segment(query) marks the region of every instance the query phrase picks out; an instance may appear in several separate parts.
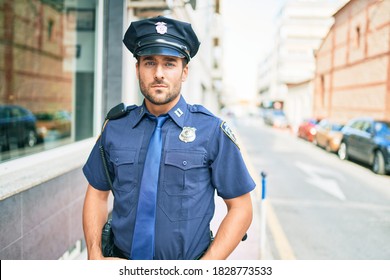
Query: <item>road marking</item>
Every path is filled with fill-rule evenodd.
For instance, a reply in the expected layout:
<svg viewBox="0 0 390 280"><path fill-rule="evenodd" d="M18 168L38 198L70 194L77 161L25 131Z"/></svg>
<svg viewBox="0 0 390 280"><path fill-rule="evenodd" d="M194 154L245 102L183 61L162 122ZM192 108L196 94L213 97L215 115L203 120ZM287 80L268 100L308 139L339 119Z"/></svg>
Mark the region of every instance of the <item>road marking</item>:
<svg viewBox="0 0 390 280"><path fill-rule="evenodd" d="M276 248L277 248L280 258L280 259L285 260L295 260L296 258L294 253L280 223L272 206L268 200L267 211L268 216L267 221L267 223L269 227L270 231L273 236Z"/></svg>
<svg viewBox="0 0 390 280"><path fill-rule="evenodd" d="M344 194L338 184L334 177L340 177L339 174L328 170L324 170L323 166L320 168L298 161L293 164L307 174L307 176L305 179L306 182L339 199L343 201L346 199ZM323 176L329 176L334 178L326 178Z"/></svg>
<svg viewBox="0 0 390 280"><path fill-rule="evenodd" d="M316 200L299 199L283 198L272 198L273 205L292 207L296 207L298 205L302 208L318 208L338 210L343 210L347 209L356 210L362 210L374 212L383 211L390 211L390 205L379 205L376 203L352 202L351 200L345 203L341 204L337 201L333 200L322 201Z"/></svg>
<svg viewBox="0 0 390 280"><path fill-rule="evenodd" d="M265 208L267 208L266 214L267 218L267 223L275 245L281 260L295 260L296 258L291 246L285 233L269 200L266 200ZM257 186L255 190L257 201L255 201L262 204L261 195L262 189L261 180L258 172L256 172L252 163L249 158L246 150L244 145L242 145L241 150L244 160L248 168L248 170L251 175ZM263 256L260 252L261 259L264 259L264 253ZM265 248L260 248L261 253ZM255 211L258 209L256 206Z"/></svg>

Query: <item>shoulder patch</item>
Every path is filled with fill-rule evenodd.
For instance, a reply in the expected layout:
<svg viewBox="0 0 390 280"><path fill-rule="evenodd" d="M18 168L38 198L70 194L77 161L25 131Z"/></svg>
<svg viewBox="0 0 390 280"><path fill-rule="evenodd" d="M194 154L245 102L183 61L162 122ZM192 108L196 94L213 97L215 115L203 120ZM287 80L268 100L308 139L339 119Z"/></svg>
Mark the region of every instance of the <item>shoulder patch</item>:
<svg viewBox="0 0 390 280"><path fill-rule="evenodd" d="M232 141L235 145L239 148L237 141L237 140L234 134L230 128L225 121L223 121L220 126L222 130Z"/></svg>

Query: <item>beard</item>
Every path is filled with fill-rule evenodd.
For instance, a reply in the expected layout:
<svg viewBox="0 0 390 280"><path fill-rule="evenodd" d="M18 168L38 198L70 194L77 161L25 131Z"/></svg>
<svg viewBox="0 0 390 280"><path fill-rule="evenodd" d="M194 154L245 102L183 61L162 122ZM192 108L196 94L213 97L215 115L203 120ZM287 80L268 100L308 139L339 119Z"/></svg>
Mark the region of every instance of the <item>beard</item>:
<svg viewBox="0 0 390 280"><path fill-rule="evenodd" d="M155 105L164 105L170 103L171 101L176 99L179 95L181 91L181 83L178 83L174 85L172 89L169 88L169 85L161 81L155 81L154 83L147 85L140 79L139 82L140 89L143 96L150 102ZM155 89L151 87L156 84L163 84L168 86L168 87L163 90Z"/></svg>

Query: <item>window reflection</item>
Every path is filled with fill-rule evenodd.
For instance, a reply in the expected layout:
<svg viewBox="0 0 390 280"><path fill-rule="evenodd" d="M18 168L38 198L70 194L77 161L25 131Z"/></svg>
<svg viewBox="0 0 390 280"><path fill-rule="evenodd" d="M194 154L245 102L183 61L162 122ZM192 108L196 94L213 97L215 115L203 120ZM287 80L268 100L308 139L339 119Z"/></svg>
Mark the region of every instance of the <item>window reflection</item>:
<svg viewBox="0 0 390 280"><path fill-rule="evenodd" d="M12 105L0 105L0 146L2 151L9 151L12 145L17 145L17 147L26 147L24 146L32 147L36 145L38 137L36 123L36 117L32 113L32 112L20 106Z"/></svg>
<svg viewBox="0 0 390 280"><path fill-rule="evenodd" d="M3 161L48 149L92 136L94 68L95 1L39 0L0 0L0 161Z"/></svg>
<svg viewBox="0 0 390 280"><path fill-rule="evenodd" d="M53 141L62 138L71 136L71 117L70 113L66 111L61 110L54 112L42 112L35 114L37 121L37 133L40 140L45 142L49 141Z"/></svg>

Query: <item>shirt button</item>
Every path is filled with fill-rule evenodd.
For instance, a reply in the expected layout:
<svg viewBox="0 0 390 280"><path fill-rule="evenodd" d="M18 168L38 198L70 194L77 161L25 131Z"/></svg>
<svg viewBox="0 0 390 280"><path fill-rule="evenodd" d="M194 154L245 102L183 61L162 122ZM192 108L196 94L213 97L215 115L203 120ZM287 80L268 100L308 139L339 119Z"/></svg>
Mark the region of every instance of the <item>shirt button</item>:
<svg viewBox="0 0 390 280"><path fill-rule="evenodd" d="M182 165L183 163L183 166L185 166L187 165L187 161L183 161Z"/></svg>

